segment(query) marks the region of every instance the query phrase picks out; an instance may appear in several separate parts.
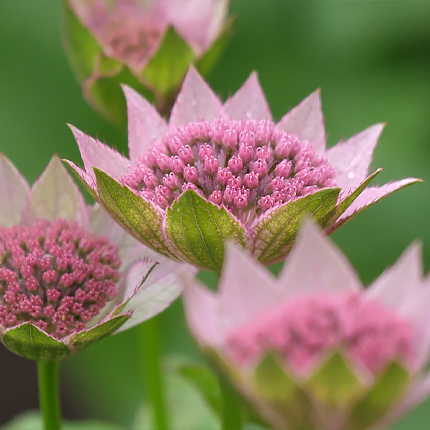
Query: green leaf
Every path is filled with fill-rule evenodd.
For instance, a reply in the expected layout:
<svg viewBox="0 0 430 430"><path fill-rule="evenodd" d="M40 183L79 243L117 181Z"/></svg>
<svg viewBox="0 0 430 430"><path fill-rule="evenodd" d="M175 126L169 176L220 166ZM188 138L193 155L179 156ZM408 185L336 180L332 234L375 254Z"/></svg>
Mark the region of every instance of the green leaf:
<svg viewBox="0 0 430 430"><path fill-rule="evenodd" d="M340 190L339 188L328 188L305 196L271 211L267 216L263 216L252 228L254 236L255 255L262 264L266 265L270 265L285 258L292 246L297 232L302 222L305 217L311 215L314 220L324 225L327 215L333 212L335 208Z"/></svg>
<svg viewBox="0 0 430 430"><path fill-rule="evenodd" d="M15 418L1 429L4 430L43 430L43 425L40 414L37 412L27 412ZM70 422L66 421L62 423L62 429L65 430L123 430L123 428L110 423L96 421L90 420L92 421L78 421Z"/></svg>
<svg viewBox="0 0 430 430"><path fill-rule="evenodd" d="M186 72L191 64L195 59L195 55L192 48L180 37L173 27L169 26L165 33L163 40L158 50L146 66L143 72L142 76L145 82L166 97L172 91L180 87Z"/></svg>
<svg viewBox="0 0 430 430"><path fill-rule="evenodd" d="M98 325L86 331L82 331L70 337L68 344L75 350L74 352L80 351L95 342L100 340L109 335L115 331L127 321L131 317L128 315L118 315L101 324Z"/></svg>
<svg viewBox="0 0 430 430"><path fill-rule="evenodd" d="M197 388L202 397L215 414L219 415L221 408L218 379L215 374L205 367L200 365L185 364L178 367L177 372L193 385Z"/></svg>
<svg viewBox="0 0 430 430"><path fill-rule="evenodd" d="M316 399L316 403L326 403L335 408L342 408L354 401L357 397L361 395L365 389L353 371L339 352L335 352L321 368L306 382L305 387Z"/></svg>
<svg viewBox="0 0 430 430"><path fill-rule="evenodd" d="M207 76L211 71L220 57L226 49L226 46L230 39L233 33L233 24L236 18L230 16L226 22L222 31L218 38L214 42L207 52L195 62L195 66L202 76Z"/></svg>
<svg viewBox="0 0 430 430"><path fill-rule="evenodd" d="M30 323L25 323L14 328L7 330L4 335L2 340L6 347L13 352L25 358L40 361L59 361L70 355L71 351L69 347L62 342L55 339L49 336Z"/></svg>
<svg viewBox="0 0 430 430"><path fill-rule="evenodd" d="M255 389L264 402L268 404L273 411L279 418L279 423L276 427L298 430L313 430L316 426L312 423L313 409L312 404L307 394L298 383L288 376L275 357L269 353L261 361L256 368L254 378Z"/></svg>
<svg viewBox="0 0 430 430"><path fill-rule="evenodd" d="M350 415L350 424L348 428L355 430L361 430L372 425L384 416L388 411L404 393L410 381L410 376L407 370L400 364L393 362L387 368L379 378L376 383L372 388L353 408Z"/></svg>
<svg viewBox="0 0 430 430"><path fill-rule="evenodd" d="M356 199L364 190L369 184L382 170L383 169L377 169L374 173L369 176L364 182L341 202L337 208L335 217L336 219L340 217L346 210Z"/></svg>
<svg viewBox="0 0 430 430"><path fill-rule="evenodd" d="M69 0L63 0L62 17L62 35L64 46L70 62L75 72L77 77L81 82L90 76L93 71L97 56L102 49L96 40L87 28L83 26L72 10L69 5Z"/></svg>
<svg viewBox="0 0 430 430"><path fill-rule="evenodd" d="M129 233L139 241L149 247L171 258L176 259L171 253L164 241L162 234L162 215L155 209L151 203L136 195L127 187L123 187L114 179L101 170L94 168L99 196L100 202L110 215Z"/></svg>
<svg viewBox="0 0 430 430"><path fill-rule="evenodd" d="M245 247L247 240L247 236L240 224L224 208L220 208L201 197L192 190L187 190L179 197L167 211L166 224L166 235L172 246L186 260L192 264L203 269L220 272L224 257L224 240L233 239Z"/></svg>

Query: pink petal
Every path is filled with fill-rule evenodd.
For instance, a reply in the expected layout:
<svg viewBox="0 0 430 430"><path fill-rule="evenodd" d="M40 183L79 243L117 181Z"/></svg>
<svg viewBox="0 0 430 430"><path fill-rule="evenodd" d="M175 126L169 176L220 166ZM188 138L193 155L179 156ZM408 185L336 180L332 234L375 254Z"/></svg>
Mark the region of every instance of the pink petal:
<svg viewBox="0 0 430 430"><path fill-rule="evenodd" d="M219 303L214 292L209 289L198 282L192 280L187 276L182 278L183 288L183 297L187 322L189 327L200 344L212 346L219 345L222 341L221 333L218 328L219 320Z"/></svg>
<svg viewBox="0 0 430 430"><path fill-rule="evenodd" d="M262 89L258 80L257 73L253 71L250 76L240 89L230 98L228 99L224 105L225 111L230 118L238 120L245 118L260 119L272 119L270 109Z"/></svg>
<svg viewBox="0 0 430 430"><path fill-rule="evenodd" d="M320 95L320 90L318 89L306 98L297 106L288 112L277 125L280 129L290 133L298 135L303 140L307 140L313 143L314 150L319 156L324 152L326 144L326 140Z"/></svg>
<svg viewBox="0 0 430 430"><path fill-rule="evenodd" d="M128 171L129 160L108 146L82 132L73 126L69 125L72 131L79 147L82 159L87 173L95 181L93 166L103 170L115 179L119 179L122 174Z"/></svg>
<svg viewBox="0 0 430 430"><path fill-rule="evenodd" d="M20 223L23 209L25 205L30 189L28 183L7 157L0 153L0 226L5 227L9 227Z"/></svg>
<svg viewBox="0 0 430 430"><path fill-rule="evenodd" d="M71 161L66 159L62 159L62 161L68 164L83 180L87 183L90 188L96 192L97 192L97 187L94 176L95 175L91 175Z"/></svg>
<svg viewBox="0 0 430 430"><path fill-rule="evenodd" d="M325 236L323 232L309 220L305 220L300 230L298 237L291 253L280 275L279 282L284 297L288 297L305 294L321 294L360 291L362 287L359 279L349 262L333 242Z"/></svg>
<svg viewBox="0 0 430 430"><path fill-rule="evenodd" d="M369 187L364 190L339 218L336 222L329 230L332 231L345 222L354 215L359 213L369 206L384 198L398 190L414 183L421 182L421 180L416 178L407 178L402 180L388 183L379 187Z"/></svg>
<svg viewBox="0 0 430 430"><path fill-rule="evenodd" d="M422 258L422 244L415 242L407 248L407 249L397 261L394 266L384 271L373 283L366 291L368 297L376 299L381 302L386 306L394 310L398 309L409 295L416 294L422 287L423 282L422 279L423 275Z"/></svg>
<svg viewBox="0 0 430 430"><path fill-rule="evenodd" d="M180 126L190 122L194 122L202 120L212 121L223 114L223 110L222 103L199 74L194 67L191 66L186 76L181 90L173 107L170 120L170 127Z"/></svg>
<svg viewBox="0 0 430 430"><path fill-rule="evenodd" d="M130 328L156 315L161 312L171 304L181 294L181 286L178 277L183 276L190 271L190 266L175 263L169 260L156 265L143 283L142 282L147 273L149 268L152 263L144 260L133 265L128 274L126 296L130 296L129 292L133 291L130 299L123 311L133 310L132 316L118 331L122 331Z"/></svg>
<svg viewBox="0 0 430 430"><path fill-rule="evenodd" d="M217 37L221 30L227 13L228 4L228 0L183 1L159 0L159 3L163 10L167 20L171 22L180 35L191 45L196 53L200 55L209 48L213 40Z"/></svg>
<svg viewBox="0 0 430 430"><path fill-rule="evenodd" d="M335 146L327 151L326 155L329 163L334 169L336 173L335 181L342 190L347 192L357 187L367 177L369 166L371 162L373 152L379 137L384 127L384 124L377 124L369 128L354 136L345 142L340 142Z"/></svg>
<svg viewBox="0 0 430 430"><path fill-rule="evenodd" d="M276 280L271 273L255 260L249 256L247 252L237 245L231 243L227 243L226 248L226 254L223 268L221 274L219 285L219 295L221 320L223 324L222 329L222 334L246 323L256 315L279 304L279 295L276 288Z"/></svg>
<svg viewBox="0 0 430 430"><path fill-rule="evenodd" d="M137 92L128 86L123 85L123 90L126 98L128 115L128 133L129 151L130 159L134 160L140 155L145 153L153 141L158 139L167 132L167 126L164 120L158 113L154 106Z"/></svg>
<svg viewBox="0 0 430 430"><path fill-rule="evenodd" d="M82 195L58 157L54 156L38 180L34 184L28 197L27 203L23 213L23 222L29 224L33 223L35 219L44 219L52 221L59 219L64 219L77 222L85 228L88 228L88 215Z"/></svg>

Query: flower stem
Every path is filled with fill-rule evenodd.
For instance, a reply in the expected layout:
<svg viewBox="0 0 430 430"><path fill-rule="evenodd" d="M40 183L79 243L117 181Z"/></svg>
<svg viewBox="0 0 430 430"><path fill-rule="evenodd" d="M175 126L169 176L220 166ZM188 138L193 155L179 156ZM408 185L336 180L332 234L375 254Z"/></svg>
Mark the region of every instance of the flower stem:
<svg viewBox="0 0 430 430"><path fill-rule="evenodd" d="M161 359L160 330L158 318L154 317L141 324L140 342L140 352L142 364L143 376L144 385L147 391L148 398L152 411L152 422L151 429L156 430L168 430L169 426L164 393L164 388L161 373Z"/></svg>
<svg viewBox="0 0 430 430"><path fill-rule="evenodd" d="M59 387L58 374L59 364L55 361L46 362L42 361L38 361L37 364L40 408L43 420L43 426L44 430L61 430L61 417L59 397Z"/></svg>
<svg viewBox="0 0 430 430"><path fill-rule="evenodd" d="M242 418L240 400L235 390L225 378L221 375L219 375L219 385L221 393L221 430L242 430Z"/></svg>

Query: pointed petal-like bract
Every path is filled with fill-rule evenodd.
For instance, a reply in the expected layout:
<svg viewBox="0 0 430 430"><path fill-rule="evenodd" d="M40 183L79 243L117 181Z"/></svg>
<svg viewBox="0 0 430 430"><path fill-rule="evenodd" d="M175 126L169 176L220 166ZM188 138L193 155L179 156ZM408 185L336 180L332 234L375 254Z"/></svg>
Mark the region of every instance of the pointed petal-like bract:
<svg viewBox="0 0 430 430"><path fill-rule="evenodd" d="M224 105L225 111L230 118L240 120L244 118L259 119L271 119L271 112L263 91L261 88L256 72L252 72L248 79L243 85L232 97L228 99Z"/></svg>
<svg viewBox="0 0 430 430"><path fill-rule="evenodd" d="M350 218L356 215L362 211L367 207L386 197L396 191L407 186L419 182L423 182L419 179L415 178L407 178L402 180L391 182L378 187L372 187L366 188L338 219L331 229L331 230L335 230L338 224L341 224Z"/></svg>
<svg viewBox="0 0 430 430"><path fill-rule="evenodd" d="M123 311L132 310L132 317L121 327L120 331L125 330L139 324L161 312L171 304L181 294L181 288L178 277L191 272L191 276L195 274L195 270L190 266L179 264L166 260L160 265L156 265L151 271L146 278L149 264L144 261L137 263L130 269L127 282L128 284L128 290L134 286L136 292L130 298Z"/></svg>
<svg viewBox="0 0 430 430"><path fill-rule="evenodd" d="M239 246L233 243L228 243L226 247L226 253L224 265L221 274L219 289L220 317L223 323L222 329L227 331L246 323L253 316L262 312L267 309L272 307L279 302L280 295L276 287L276 279L262 266L255 260L244 252Z"/></svg>
<svg viewBox="0 0 430 430"><path fill-rule="evenodd" d="M23 213L23 222L29 224L33 223L37 219L45 219L51 221L58 219L63 219L76 222L85 228L88 226L88 216L83 198L75 184L58 157L54 156L39 179L34 184L28 197L27 203Z"/></svg>
<svg viewBox="0 0 430 430"><path fill-rule="evenodd" d="M113 178L117 179L128 170L129 161L115 150L84 133L73 126L70 126L79 147L82 159L87 173L95 181L93 167L96 167L109 173Z"/></svg>
<svg viewBox="0 0 430 430"><path fill-rule="evenodd" d="M185 79L181 90L172 109L169 126L172 128L178 126L191 122L195 122L201 120L205 120L212 121L223 114L223 110L222 103L203 79L194 67L190 67Z"/></svg>
<svg viewBox="0 0 430 430"><path fill-rule="evenodd" d="M30 188L27 182L12 163L2 154L0 154L0 227L9 227L19 223L21 221L22 211L26 203Z"/></svg>
<svg viewBox="0 0 430 430"><path fill-rule="evenodd" d="M158 113L154 106L133 89L125 85L122 86L127 103L128 121L128 135L129 155L131 160L135 160L140 155L145 153L153 141L161 137L167 130L167 126L165 121Z"/></svg>
<svg viewBox="0 0 430 430"><path fill-rule="evenodd" d="M367 177L369 166L371 162L373 152L379 137L384 127L384 124L377 124L355 135L345 142L340 142L335 146L327 151L327 158L330 164L334 169L336 173L335 179L337 184L346 192L355 188Z"/></svg>
<svg viewBox="0 0 430 430"><path fill-rule="evenodd" d="M192 280L189 276L184 276L180 278L183 288L183 298L186 311L186 316L188 325L199 343L203 346L207 345L212 346L219 345L222 341L222 337L218 326L219 320L219 303L215 293L200 283Z"/></svg>
<svg viewBox="0 0 430 430"><path fill-rule="evenodd" d="M378 277L367 291L368 297L376 299L391 309L395 310L399 308L408 296L415 294L419 291L422 281L422 274L423 270L421 261L422 247L420 243L416 242L411 245L408 248L397 261L395 265L385 271Z"/></svg>
<svg viewBox="0 0 430 430"><path fill-rule="evenodd" d="M301 139L310 141L313 145L315 153L319 155L324 152L326 144L326 140L320 95L320 90L316 90L306 98L297 106L288 112L277 125L280 129L290 133L298 135Z"/></svg>
<svg viewBox="0 0 430 430"><path fill-rule="evenodd" d="M281 273L279 281L283 288L282 292L285 297L289 297L304 294L316 294L320 293L325 294L345 292L359 291L361 287L360 280L351 265L345 257L331 240L325 237L324 233L310 221L308 220L303 224L293 249L288 260Z"/></svg>

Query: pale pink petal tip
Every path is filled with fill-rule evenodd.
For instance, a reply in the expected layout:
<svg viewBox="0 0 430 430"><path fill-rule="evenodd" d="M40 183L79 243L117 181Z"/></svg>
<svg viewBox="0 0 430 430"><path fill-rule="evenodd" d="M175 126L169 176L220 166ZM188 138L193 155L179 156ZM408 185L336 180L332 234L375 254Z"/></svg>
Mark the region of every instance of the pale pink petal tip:
<svg viewBox="0 0 430 430"><path fill-rule="evenodd" d="M286 263L280 276L280 281L284 289L283 295L287 297L304 294L332 293L360 291L361 287L361 283L355 271L345 256L333 242L325 236L324 232L310 220L306 220L303 224L299 232L298 237L289 258Z"/></svg>
<svg viewBox="0 0 430 430"><path fill-rule="evenodd" d="M335 230L340 225L353 216L359 213L367 207L388 196L394 192L415 183L422 182L422 180L417 178L407 178L405 179L388 183L379 187L368 187L360 194L335 223L330 230Z"/></svg>
<svg viewBox="0 0 430 430"><path fill-rule="evenodd" d="M258 79L257 73L254 71L243 85L232 97L228 99L224 105L224 108L228 116L233 119L240 120L244 118L259 119L272 119L270 109Z"/></svg>
<svg viewBox="0 0 430 430"><path fill-rule="evenodd" d="M368 176L368 170L371 162L374 149L385 124L376 124L357 134L344 142L340 142L335 146L327 151L327 158L329 163L334 169L336 173L336 182L342 190L347 192L359 186L362 181Z"/></svg>
<svg viewBox="0 0 430 430"><path fill-rule="evenodd" d="M152 142L158 139L167 132L167 126L165 121L158 113L155 107L150 103L136 91L126 85L122 85L127 103L128 119L128 139L130 159L134 160L140 155L145 153L150 146Z"/></svg>
<svg viewBox="0 0 430 430"><path fill-rule="evenodd" d="M0 226L5 227L9 227L17 224L21 221L22 211L25 205L30 189L29 185L25 179L7 157L0 153Z"/></svg>
<svg viewBox="0 0 430 430"><path fill-rule="evenodd" d="M253 316L276 305L279 300L279 293L276 284L276 280L270 272L263 266L251 257L243 248L236 244L228 242L226 246L226 252L224 264L221 274L219 286L220 311L225 325L224 329L229 330L247 322Z"/></svg>
<svg viewBox="0 0 430 430"><path fill-rule="evenodd" d="M119 179L121 175L128 171L129 160L108 146L93 138L71 125L69 126L73 133L81 153L81 157L85 167L87 174L94 178L93 167L96 167L104 171L116 179Z"/></svg>
<svg viewBox="0 0 430 430"><path fill-rule="evenodd" d="M322 154L324 152L326 144L326 139L320 94L319 88L306 98L297 106L287 113L277 125L280 129L290 133L298 135L303 140L307 140L312 142L314 150L318 155Z"/></svg>
<svg viewBox="0 0 430 430"><path fill-rule="evenodd" d="M223 115L223 107L221 102L208 85L193 66L191 66L186 76L181 90L173 107L170 120L170 127L174 127L183 125L187 123L203 120L211 121Z"/></svg>

